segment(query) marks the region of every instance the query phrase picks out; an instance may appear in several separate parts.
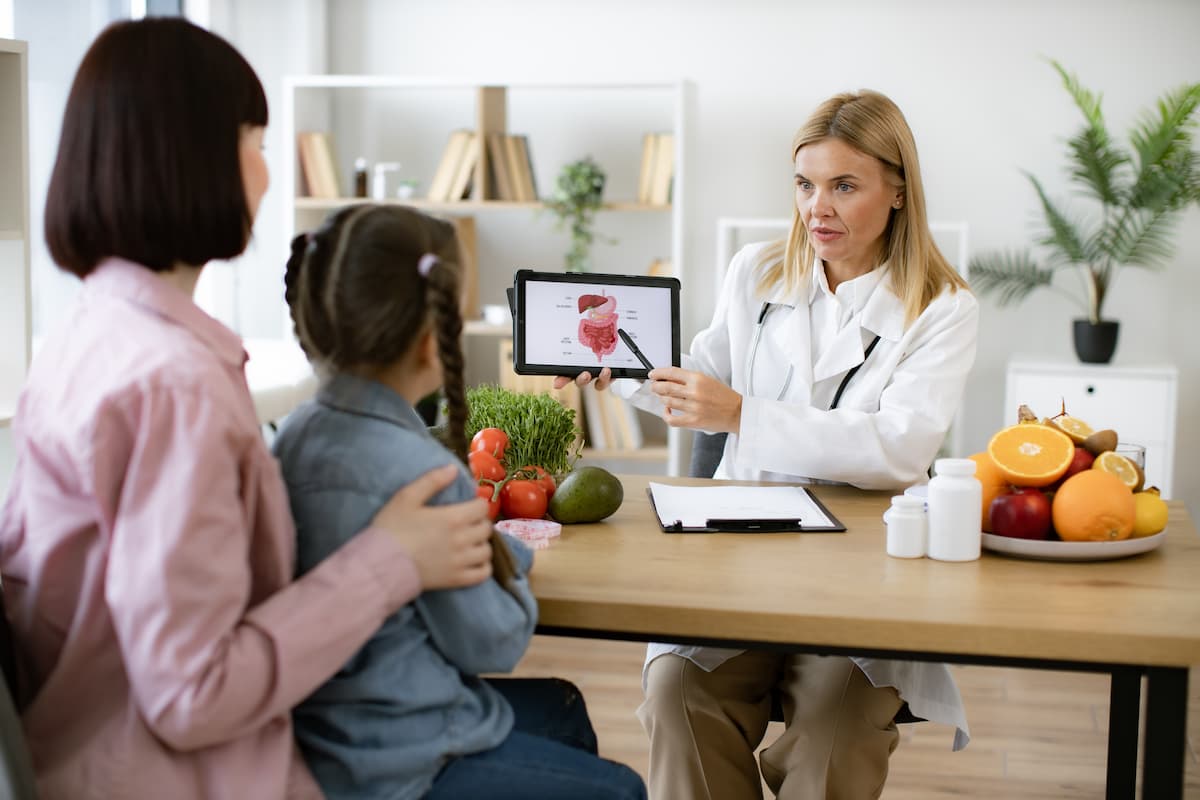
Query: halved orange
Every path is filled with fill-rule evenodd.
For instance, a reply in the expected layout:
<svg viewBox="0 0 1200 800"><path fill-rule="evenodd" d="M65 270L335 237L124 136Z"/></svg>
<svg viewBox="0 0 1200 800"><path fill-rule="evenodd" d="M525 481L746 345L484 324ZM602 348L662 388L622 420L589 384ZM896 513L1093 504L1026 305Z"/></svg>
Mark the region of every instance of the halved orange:
<svg viewBox="0 0 1200 800"><path fill-rule="evenodd" d="M1100 454L1092 464L1092 468L1110 473L1118 478L1133 492L1140 490L1144 481L1144 475L1134 462L1126 457L1114 451L1108 451Z"/></svg>
<svg viewBox="0 0 1200 800"><path fill-rule="evenodd" d="M1052 427L1043 425L1017 424L1001 430L994 435L988 445L987 452L992 461L1010 483L1017 486L1043 487L1053 483L1065 473L1074 458L1075 444L1066 434Z"/></svg>
<svg viewBox="0 0 1200 800"><path fill-rule="evenodd" d="M1078 418L1066 415L1062 415L1047 420L1048 424L1063 432L1076 443L1081 444L1094 432L1093 428L1086 422Z"/></svg>

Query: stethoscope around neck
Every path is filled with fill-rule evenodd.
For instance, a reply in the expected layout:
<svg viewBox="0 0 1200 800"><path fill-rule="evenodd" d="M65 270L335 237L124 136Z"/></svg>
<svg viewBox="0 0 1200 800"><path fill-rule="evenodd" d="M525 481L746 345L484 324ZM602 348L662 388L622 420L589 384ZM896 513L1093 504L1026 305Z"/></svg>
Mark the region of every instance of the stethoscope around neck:
<svg viewBox="0 0 1200 800"><path fill-rule="evenodd" d="M755 332L751 343L747 373L747 386L751 391L754 386L753 378L754 368L767 314L774 308L783 305L766 301L762 305L756 321ZM864 350L863 361L848 370L839 385L828 410L836 409L849 382L864 364L880 340L878 333ZM775 399L781 400L785 395L792 379L795 366L789 363L784 382Z"/></svg>

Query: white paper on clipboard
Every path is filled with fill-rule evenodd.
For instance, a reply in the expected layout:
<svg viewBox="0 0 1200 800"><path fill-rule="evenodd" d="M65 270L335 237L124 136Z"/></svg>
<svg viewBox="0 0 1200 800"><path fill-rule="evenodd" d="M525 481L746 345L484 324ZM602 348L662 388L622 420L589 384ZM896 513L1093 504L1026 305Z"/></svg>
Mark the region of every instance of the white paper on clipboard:
<svg viewBox="0 0 1200 800"><path fill-rule="evenodd" d="M845 530L843 526L816 500L808 489L798 486L680 486L651 482L649 488L654 508L664 529L702 530L710 529L710 520L748 521L797 520L797 530Z"/></svg>

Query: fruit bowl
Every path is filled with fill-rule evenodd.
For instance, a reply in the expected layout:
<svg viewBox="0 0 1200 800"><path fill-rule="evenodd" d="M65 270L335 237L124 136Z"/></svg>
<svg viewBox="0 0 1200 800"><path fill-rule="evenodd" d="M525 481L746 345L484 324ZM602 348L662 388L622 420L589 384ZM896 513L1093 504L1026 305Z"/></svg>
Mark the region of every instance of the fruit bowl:
<svg viewBox="0 0 1200 800"><path fill-rule="evenodd" d="M1011 556L1031 559L1061 561L1093 561L1117 559L1151 551L1159 547L1165 539L1166 530L1153 535L1110 542L1078 542L1022 539L982 533L982 547L986 550Z"/></svg>

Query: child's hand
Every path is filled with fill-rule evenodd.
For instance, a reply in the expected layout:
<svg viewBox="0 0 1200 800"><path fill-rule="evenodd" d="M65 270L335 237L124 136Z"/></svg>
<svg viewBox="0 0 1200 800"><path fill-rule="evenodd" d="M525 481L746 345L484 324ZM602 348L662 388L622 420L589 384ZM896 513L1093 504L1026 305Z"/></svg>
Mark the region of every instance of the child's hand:
<svg viewBox="0 0 1200 800"><path fill-rule="evenodd" d="M428 472L397 492L380 510L372 521L372 525L386 529L406 548L418 569L424 590L447 589L475 585L492 575L492 550L489 541L493 526L487 515L487 503L477 498L453 505L429 506L425 504L435 495L453 482L458 474L458 468L452 464Z"/></svg>

